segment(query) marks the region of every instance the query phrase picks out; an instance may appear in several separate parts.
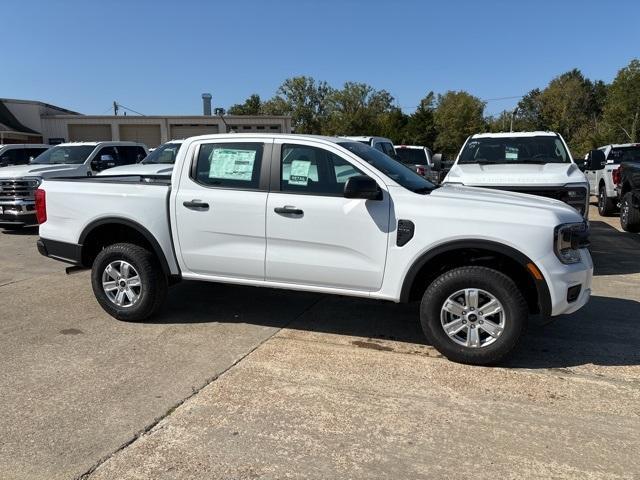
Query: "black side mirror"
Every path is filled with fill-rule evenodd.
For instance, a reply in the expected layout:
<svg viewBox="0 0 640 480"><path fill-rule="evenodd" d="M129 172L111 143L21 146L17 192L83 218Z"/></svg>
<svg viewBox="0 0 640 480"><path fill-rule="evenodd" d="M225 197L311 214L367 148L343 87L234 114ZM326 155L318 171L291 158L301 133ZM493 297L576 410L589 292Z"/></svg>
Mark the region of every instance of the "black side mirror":
<svg viewBox="0 0 640 480"><path fill-rule="evenodd" d="M443 169L443 165L442 154L440 153L436 153L438 154L433 155L432 161L433 165L432 169L435 171L440 171Z"/></svg>
<svg viewBox="0 0 640 480"><path fill-rule="evenodd" d="M590 150L588 157L588 170L599 170L603 169L606 164L606 159L603 151L599 150Z"/></svg>
<svg viewBox="0 0 640 480"><path fill-rule="evenodd" d="M382 200L382 191L375 180L365 175L358 175L356 176L349 177L345 185L343 195L346 198L373 200Z"/></svg>

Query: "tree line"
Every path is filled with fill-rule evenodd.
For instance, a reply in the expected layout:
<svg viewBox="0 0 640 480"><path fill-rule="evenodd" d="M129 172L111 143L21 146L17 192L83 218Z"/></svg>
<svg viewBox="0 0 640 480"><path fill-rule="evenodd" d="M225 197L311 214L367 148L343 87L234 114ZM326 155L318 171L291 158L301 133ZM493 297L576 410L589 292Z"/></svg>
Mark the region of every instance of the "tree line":
<svg viewBox="0 0 640 480"><path fill-rule="evenodd" d="M640 61L635 59L618 72L611 84L588 79L577 69L566 72L552 79L545 88L532 90L522 97L513 111L504 111L497 115L485 115L486 102L464 91L448 91L442 94L429 91L412 113L404 113L395 103L394 97L387 90L378 90L364 83L347 82L340 88L334 88L324 81L319 81L307 76L297 76L285 80L272 98L264 101L255 93L243 103L231 106L227 113L237 115L290 115L296 133L332 135L372 135L388 137L398 144L414 144L427 146L451 159L468 136L475 133L509 131L512 126L514 131L549 130L562 134L576 158L591 149L609 143L631 143L640 141Z"/></svg>

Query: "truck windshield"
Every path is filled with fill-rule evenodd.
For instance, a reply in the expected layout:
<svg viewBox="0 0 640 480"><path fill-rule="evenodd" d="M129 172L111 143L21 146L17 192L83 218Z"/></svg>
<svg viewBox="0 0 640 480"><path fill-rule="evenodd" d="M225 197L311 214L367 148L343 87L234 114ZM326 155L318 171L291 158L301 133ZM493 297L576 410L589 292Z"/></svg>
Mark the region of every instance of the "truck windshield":
<svg viewBox="0 0 640 480"><path fill-rule="evenodd" d="M358 142L340 142L337 144L346 149L368 163L403 187L416 193L424 194L429 193L438 187L422 177L401 163L391 158L387 155L371 147Z"/></svg>
<svg viewBox="0 0 640 480"><path fill-rule="evenodd" d="M428 160L426 152L424 149L416 149L408 148L396 147L396 151L397 155L399 161L406 164L417 165L428 165Z"/></svg>
<svg viewBox="0 0 640 480"><path fill-rule="evenodd" d="M607 160L610 163L618 164L622 162L631 161L640 161L640 145L632 145L634 146L620 147L614 147L609 154Z"/></svg>
<svg viewBox="0 0 640 480"><path fill-rule="evenodd" d="M141 161L142 164L174 164L178 152L180 148L181 144L177 143L167 143L157 148Z"/></svg>
<svg viewBox="0 0 640 480"><path fill-rule="evenodd" d="M570 157L560 138L556 136L515 136L511 137L487 138L473 138L468 141L461 153L458 164L536 164L559 163L570 163Z"/></svg>
<svg viewBox="0 0 640 480"><path fill-rule="evenodd" d="M72 146L56 146L47 150L32 160L31 164L83 164L94 150L97 146L93 145L74 145Z"/></svg>

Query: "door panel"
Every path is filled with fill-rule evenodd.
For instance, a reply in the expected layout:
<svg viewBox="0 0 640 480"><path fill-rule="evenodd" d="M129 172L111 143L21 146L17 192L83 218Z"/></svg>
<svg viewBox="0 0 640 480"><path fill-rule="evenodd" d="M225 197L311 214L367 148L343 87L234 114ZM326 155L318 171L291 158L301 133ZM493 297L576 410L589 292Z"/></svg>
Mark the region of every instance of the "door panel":
<svg viewBox="0 0 640 480"><path fill-rule="evenodd" d="M267 280L375 291L381 288L386 258L389 216L389 201L386 192L382 201L369 201L336 197L277 193L270 193L267 203L267 250L266 273ZM303 211L303 214L278 214L274 209L289 206Z"/></svg>
<svg viewBox="0 0 640 480"><path fill-rule="evenodd" d="M191 272L213 276L225 276L264 280L265 242L265 212L267 192L259 189L259 180L264 163L262 143L246 141L240 142L203 142L196 153L197 163L191 176L182 180L175 197L177 233L183 265ZM235 165L230 152L241 152Z"/></svg>
<svg viewBox="0 0 640 480"><path fill-rule="evenodd" d="M344 198L341 193L348 178L363 173L346 158L323 148L296 143L281 146L282 166L276 165L280 170L280 191L272 191L269 195L266 208L267 232L266 279L272 281L344 288L369 291L378 290L382 284L386 258L389 224L389 196L385 190L381 201Z"/></svg>

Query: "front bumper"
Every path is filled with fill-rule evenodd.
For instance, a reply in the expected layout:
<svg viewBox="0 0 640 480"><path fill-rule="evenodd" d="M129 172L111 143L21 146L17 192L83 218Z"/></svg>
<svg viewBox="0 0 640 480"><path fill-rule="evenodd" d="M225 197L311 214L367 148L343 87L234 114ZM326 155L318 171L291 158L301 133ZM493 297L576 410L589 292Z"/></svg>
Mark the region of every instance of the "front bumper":
<svg viewBox="0 0 640 480"><path fill-rule="evenodd" d="M593 263L588 249L584 248L580 250L581 261L575 264L567 265L561 263L553 252L543 258L536 263L546 280L549 291L551 306L551 316L573 313L583 307L590 300L593 271ZM570 288L580 286L580 292L575 299L571 298Z"/></svg>
<svg viewBox="0 0 640 480"><path fill-rule="evenodd" d="M37 221L35 213L35 202L28 200L16 200L12 201L0 201L0 224L6 224L19 226L36 225Z"/></svg>

